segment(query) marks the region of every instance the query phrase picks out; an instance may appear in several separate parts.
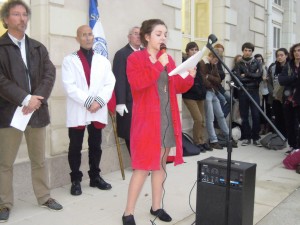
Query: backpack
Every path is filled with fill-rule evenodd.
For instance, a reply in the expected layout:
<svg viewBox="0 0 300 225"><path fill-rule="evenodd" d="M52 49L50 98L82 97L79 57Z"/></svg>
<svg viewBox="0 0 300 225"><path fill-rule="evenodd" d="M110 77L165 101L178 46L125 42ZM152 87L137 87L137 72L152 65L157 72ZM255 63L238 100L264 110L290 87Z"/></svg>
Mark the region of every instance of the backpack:
<svg viewBox="0 0 300 225"><path fill-rule="evenodd" d="M271 133L269 134L268 134L263 138L260 141L261 145L266 148L269 149L276 150L280 150L286 147L286 142L285 142L276 134Z"/></svg>
<svg viewBox="0 0 300 225"><path fill-rule="evenodd" d="M199 155L200 153L200 148L196 145L193 143L193 139L186 133L182 132L182 140L183 152L183 156L190 156Z"/></svg>

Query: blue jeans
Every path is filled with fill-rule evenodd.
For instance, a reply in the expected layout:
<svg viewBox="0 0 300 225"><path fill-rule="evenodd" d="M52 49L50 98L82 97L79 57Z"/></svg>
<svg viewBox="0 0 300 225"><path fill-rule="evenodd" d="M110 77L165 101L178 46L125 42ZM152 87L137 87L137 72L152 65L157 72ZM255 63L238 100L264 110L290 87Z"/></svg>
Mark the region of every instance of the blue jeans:
<svg viewBox="0 0 300 225"><path fill-rule="evenodd" d="M207 130L209 137L210 143L213 143L218 142L213 123L214 121L214 117L215 115L217 120L220 128L224 136L228 137L229 133L229 131L223 112L221 107L220 102L215 93L211 91L207 91L206 96L205 104L206 120L206 124Z"/></svg>
<svg viewBox="0 0 300 225"><path fill-rule="evenodd" d="M224 114L225 119L226 118L230 111L230 96L228 96L226 92L222 93L221 92L217 92L216 94L218 99L219 99L222 110Z"/></svg>
<svg viewBox="0 0 300 225"><path fill-rule="evenodd" d="M244 91L240 91L239 94L239 108L242 121L242 130L244 139L250 139L257 140L259 139L260 123L260 118L259 111L257 108L251 101ZM248 90L249 93L254 100L259 106L260 104L259 93L258 89L256 90ZM249 117L249 109L251 110L252 124L250 128Z"/></svg>

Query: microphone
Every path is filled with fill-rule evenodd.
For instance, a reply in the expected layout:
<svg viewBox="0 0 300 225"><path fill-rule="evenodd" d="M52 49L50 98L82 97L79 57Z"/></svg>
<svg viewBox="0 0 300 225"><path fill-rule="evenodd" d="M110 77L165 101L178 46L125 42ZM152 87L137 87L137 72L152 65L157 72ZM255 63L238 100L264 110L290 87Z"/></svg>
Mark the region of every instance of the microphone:
<svg viewBox="0 0 300 225"><path fill-rule="evenodd" d="M161 55L162 54L164 54L165 53L167 48L165 44L163 43L161 43L160 48ZM167 66L164 66L165 71L167 71Z"/></svg>
<svg viewBox="0 0 300 225"><path fill-rule="evenodd" d="M165 44L163 43L161 43L160 48L160 50L162 54L165 53L167 48Z"/></svg>
<svg viewBox="0 0 300 225"><path fill-rule="evenodd" d="M210 46L211 48L213 43L214 45L215 41L216 43L218 39L214 34L210 34L208 38L208 41L206 47L208 47L210 50Z"/></svg>

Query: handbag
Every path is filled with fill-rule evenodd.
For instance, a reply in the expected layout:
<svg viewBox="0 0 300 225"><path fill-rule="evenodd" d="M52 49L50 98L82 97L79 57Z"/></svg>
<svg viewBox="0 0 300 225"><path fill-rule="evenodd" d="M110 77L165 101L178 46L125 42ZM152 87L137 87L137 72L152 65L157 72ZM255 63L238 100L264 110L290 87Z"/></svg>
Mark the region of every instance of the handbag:
<svg viewBox="0 0 300 225"><path fill-rule="evenodd" d="M183 152L183 156L190 156L199 155L200 153L200 148L196 145L194 143L192 138L186 133L182 132L182 140Z"/></svg>
<svg viewBox="0 0 300 225"><path fill-rule="evenodd" d="M296 149L298 150L295 150L290 154L283 160L283 165L284 163L285 168L293 170L296 170L298 166L300 163L300 149Z"/></svg>

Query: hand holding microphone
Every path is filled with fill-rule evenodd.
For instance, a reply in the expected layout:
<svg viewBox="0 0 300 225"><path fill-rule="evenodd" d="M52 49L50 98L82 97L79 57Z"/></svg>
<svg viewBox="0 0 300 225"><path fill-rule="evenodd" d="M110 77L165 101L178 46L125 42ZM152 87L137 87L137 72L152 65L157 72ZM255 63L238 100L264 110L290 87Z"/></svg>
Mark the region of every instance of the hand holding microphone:
<svg viewBox="0 0 300 225"><path fill-rule="evenodd" d="M166 66L169 62L168 56L166 52L166 45L163 43L161 43L160 48L161 55L158 59L158 60L166 69Z"/></svg>

